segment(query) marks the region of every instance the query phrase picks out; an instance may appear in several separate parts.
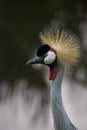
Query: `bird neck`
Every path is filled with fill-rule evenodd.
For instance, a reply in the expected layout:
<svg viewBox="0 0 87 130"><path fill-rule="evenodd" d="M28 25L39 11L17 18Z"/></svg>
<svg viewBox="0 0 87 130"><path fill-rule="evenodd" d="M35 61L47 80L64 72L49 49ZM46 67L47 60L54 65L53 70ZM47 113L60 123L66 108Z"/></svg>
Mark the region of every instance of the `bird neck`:
<svg viewBox="0 0 87 130"><path fill-rule="evenodd" d="M65 111L63 104L61 93L61 88L62 80L64 72L64 66L60 65L56 63L54 67L56 71L56 76L52 82L51 91L51 101L52 109L54 124L55 130L76 130L76 129L72 124L69 119Z"/></svg>

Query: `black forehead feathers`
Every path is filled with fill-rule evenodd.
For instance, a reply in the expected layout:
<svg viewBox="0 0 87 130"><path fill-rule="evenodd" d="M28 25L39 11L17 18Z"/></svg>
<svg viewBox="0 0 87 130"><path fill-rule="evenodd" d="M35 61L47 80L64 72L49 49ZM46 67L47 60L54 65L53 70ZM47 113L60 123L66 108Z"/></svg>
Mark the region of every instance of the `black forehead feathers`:
<svg viewBox="0 0 87 130"><path fill-rule="evenodd" d="M36 53L38 55L36 56L41 56L49 51L50 47L47 45L43 45L40 47L39 48Z"/></svg>

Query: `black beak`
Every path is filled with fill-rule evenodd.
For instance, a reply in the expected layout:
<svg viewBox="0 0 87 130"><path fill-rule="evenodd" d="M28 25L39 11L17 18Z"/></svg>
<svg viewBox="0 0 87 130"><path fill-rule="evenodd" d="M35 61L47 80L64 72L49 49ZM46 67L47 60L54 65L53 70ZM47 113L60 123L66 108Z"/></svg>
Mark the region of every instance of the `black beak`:
<svg viewBox="0 0 87 130"><path fill-rule="evenodd" d="M27 65L30 64L43 64L44 58L45 57L36 57L30 60L26 63Z"/></svg>

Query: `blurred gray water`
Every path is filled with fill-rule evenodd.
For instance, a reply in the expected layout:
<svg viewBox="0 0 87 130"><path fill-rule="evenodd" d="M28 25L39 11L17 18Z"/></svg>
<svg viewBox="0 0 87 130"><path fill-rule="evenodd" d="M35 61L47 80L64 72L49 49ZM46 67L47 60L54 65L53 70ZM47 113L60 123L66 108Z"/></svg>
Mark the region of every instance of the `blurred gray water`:
<svg viewBox="0 0 87 130"><path fill-rule="evenodd" d="M0 86L1 97L0 106L0 130L53 130L53 124L51 110L50 105L50 101L48 101L43 107L42 104L42 99L44 99L49 95L48 91L41 92L41 91L33 89L26 89L28 84L26 80L22 80L15 84L15 89L12 95L10 92L9 85L5 82L1 83ZM69 117L74 125L80 129L87 129L87 88L84 87L84 88L80 85L76 83L71 82L70 80L66 78L66 75L63 80L62 89L62 94L65 107L66 110ZM44 94L45 96L45 97L43 96ZM50 87L49 88L50 90Z"/></svg>
<svg viewBox="0 0 87 130"><path fill-rule="evenodd" d="M52 124L52 123L51 113L50 108L48 103L43 109L41 105L42 101L42 93L39 91L30 89L28 90L26 89L27 85L27 82L25 80L21 80L15 87L16 87L12 95L10 94L10 90L7 83L2 83L1 86L1 94L0 111L0 130L51 130Z"/></svg>

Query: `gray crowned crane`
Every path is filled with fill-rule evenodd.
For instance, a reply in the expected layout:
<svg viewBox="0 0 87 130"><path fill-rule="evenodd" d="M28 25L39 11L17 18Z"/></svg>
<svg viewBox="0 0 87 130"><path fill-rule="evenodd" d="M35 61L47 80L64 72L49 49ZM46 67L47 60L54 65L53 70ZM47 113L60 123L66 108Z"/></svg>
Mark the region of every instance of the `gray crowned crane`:
<svg viewBox="0 0 87 130"><path fill-rule="evenodd" d="M79 46L77 38L73 35L69 33L70 32L64 30L62 31L50 29L49 29L40 33L40 37L42 45L39 48L36 53L36 57L28 61L27 64L43 64L48 66L50 70L49 75L49 80L52 80L51 87L51 93L50 95L52 111L54 124L54 129L57 130L77 130L77 129L71 122L67 115L66 111L65 111L62 99L61 90L61 86L64 72L64 68L65 64L75 65L78 61L80 56L80 46Z"/></svg>

